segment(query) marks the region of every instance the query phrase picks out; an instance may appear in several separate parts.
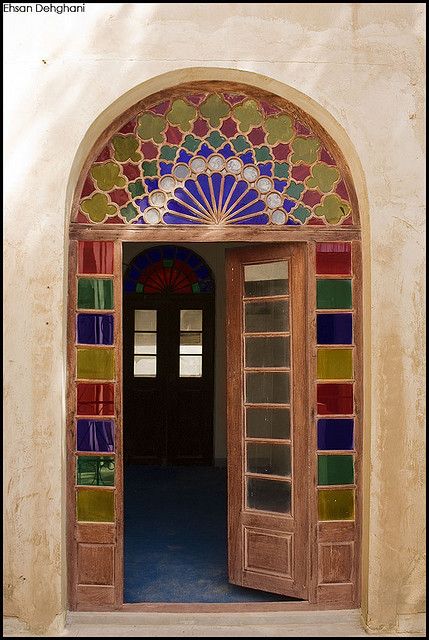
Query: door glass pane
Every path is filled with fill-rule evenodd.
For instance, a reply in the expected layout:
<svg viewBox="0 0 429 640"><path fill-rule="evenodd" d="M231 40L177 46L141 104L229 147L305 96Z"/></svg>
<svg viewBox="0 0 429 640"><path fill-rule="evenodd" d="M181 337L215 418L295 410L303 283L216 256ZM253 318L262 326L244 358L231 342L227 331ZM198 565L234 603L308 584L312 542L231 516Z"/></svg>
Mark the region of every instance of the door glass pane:
<svg viewBox="0 0 429 640"><path fill-rule="evenodd" d="M286 408L279 409L269 408L246 408L246 436L251 437L285 439L290 439L290 409Z"/></svg>
<svg viewBox="0 0 429 640"><path fill-rule="evenodd" d="M280 481L248 477L247 480L247 507L253 509L283 513L290 513L291 509L291 485L288 481L282 482Z"/></svg>
<svg viewBox="0 0 429 640"><path fill-rule="evenodd" d="M354 489L330 489L328 490L319 490L318 495L318 510L319 520L323 521L332 520L354 520Z"/></svg>
<svg viewBox="0 0 429 640"><path fill-rule="evenodd" d="M245 332L249 333L258 332L285 332L289 331L289 305L287 300L279 301L266 301L250 302L245 304Z"/></svg>
<svg viewBox="0 0 429 640"><path fill-rule="evenodd" d="M288 285L288 261L281 261L279 262L272 262L244 266L244 283L245 295L247 297L277 295L287 295L289 290Z"/></svg>
<svg viewBox="0 0 429 640"><path fill-rule="evenodd" d="M266 372L250 373L246 373L246 402L251 403L283 403L288 404L290 400L290 392L289 388L290 380L288 372Z"/></svg>
<svg viewBox="0 0 429 640"><path fill-rule="evenodd" d="M317 350L317 379L353 379L353 353L352 349L332 349L325 348Z"/></svg>
<svg viewBox="0 0 429 640"><path fill-rule="evenodd" d="M245 365L248 367L290 367L290 354L289 337L280 337L276 338L270 337L247 337L245 340Z"/></svg>
<svg viewBox="0 0 429 640"><path fill-rule="evenodd" d="M318 455L318 485L340 485L353 484L354 480L354 474L353 455Z"/></svg>
<svg viewBox="0 0 429 640"><path fill-rule="evenodd" d="M157 315L157 310L135 310L135 331L156 331L157 327L156 325Z"/></svg>
<svg viewBox="0 0 429 640"><path fill-rule="evenodd" d="M180 360L179 373L180 377L202 377L202 356L198 355L180 355Z"/></svg>
<svg viewBox="0 0 429 640"><path fill-rule="evenodd" d="M110 490L83 489L77 489L76 504L78 521L101 522L114 522L114 491Z"/></svg>
<svg viewBox="0 0 429 640"><path fill-rule="evenodd" d="M134 354L156 354L156 333L135 333L134 340Z"/></svg>
<svg viewBox="0 0 429 640"><path fill-rule="evenodd" d="M134 377L156 377L156 356L152 355L138 355L134 357Z"/></svg>
<svg viewBox="0 0 429 640"><path fill-rule="evenodd" d="M196 309L189 310L180 310L180 331L193 331L197 332L202 331L202 310Z"/></svg>
<svg viewBox="0 0 429 640"><path fill-rule="evenodd" d="M77 348L77 379L105 380L111 380L114 378L115 366L114 349L83 348Z"/></svg>
<svg viewBox="0 0 429 640"><path fill-rule="evenodd" d="M78 456L77 461L77 484L82 485L113 486L114 484L114 479L115 459L111 457L85 456Z"/></svg>
<svg viewBox="0 0 429 640"><path fill-rule="evenodd" d="M247 472L275 475L290 476L291 472L291 454L289 445L284 445L252 443L248 443L247 448Z"/></svg>
<svg viewBox="0 0 429 640"><path fill-rule="evenodd" d="M187 332L180 334L180 355L198 354L202 355L202 333L198 332L198 333Z"/></svg>

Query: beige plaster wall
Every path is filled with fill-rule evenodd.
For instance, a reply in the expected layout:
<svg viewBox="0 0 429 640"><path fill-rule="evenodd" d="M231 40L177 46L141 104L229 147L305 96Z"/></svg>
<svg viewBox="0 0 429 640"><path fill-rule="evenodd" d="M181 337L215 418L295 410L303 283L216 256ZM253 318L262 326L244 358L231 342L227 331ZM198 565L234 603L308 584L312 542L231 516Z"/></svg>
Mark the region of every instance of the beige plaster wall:
<svg viewBox="0 0 429 640"><path fill-rule="evenodd" d="M66 222L65 208L68 179L78 171L81 157L72 165L90 124L124 93L158 74L193 67L230 69L213 73L213 77L243 80L234 70L250 71L272 79L250 76L248 81L272 89L283 87L283 95L297 100L323 123L342 146L352 168L364 209L366 333L367 395L365 411L366 480L363 617L371 630L416 630L424 604L423 364L424 182L423 149L424 3L318 3L216 3L194 4L144 3L86 3L85 14L5 13L5 177L6 181L4 266L5 456L4 473L5 615L18 618L35 631L60 629L65 605L64 487L65 271ZM144 94L143 88L119 100L103 117L114 117L122 105ZM174 82L211 75L194 71L173 75ZM86 152L102 117L86 137L79 154ZM359 160L366 180L369 208L365 208L365 190Z"/></svg>

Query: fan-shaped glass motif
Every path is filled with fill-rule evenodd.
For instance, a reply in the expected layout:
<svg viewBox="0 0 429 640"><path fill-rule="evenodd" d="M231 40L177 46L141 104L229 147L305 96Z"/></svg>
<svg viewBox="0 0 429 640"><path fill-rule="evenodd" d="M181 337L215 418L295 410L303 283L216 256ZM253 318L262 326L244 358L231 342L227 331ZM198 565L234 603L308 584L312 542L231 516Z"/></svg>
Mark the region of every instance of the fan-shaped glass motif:
<svg viewBox="0 0 429 640"><path fill-rule="evenodd" d="M214 283L211 271L202 258L192 251L186 248L170 245L163 245L158 247L153 247L136 256L128 267L124 280L124 291L131 293L156 294L161 293L183 294L214 293Z"/></svg>

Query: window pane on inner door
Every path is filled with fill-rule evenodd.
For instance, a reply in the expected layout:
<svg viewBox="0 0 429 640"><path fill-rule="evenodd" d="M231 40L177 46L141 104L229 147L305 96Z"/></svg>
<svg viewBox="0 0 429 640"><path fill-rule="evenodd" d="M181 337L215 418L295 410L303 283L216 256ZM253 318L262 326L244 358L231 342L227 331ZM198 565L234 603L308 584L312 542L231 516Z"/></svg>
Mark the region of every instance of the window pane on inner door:
<svg viewBox="0 0 429 640"><path fill-rule="evenodd" d="M134 377L156 377L157 371L157 310L135 310L134 315Z"/></svg>

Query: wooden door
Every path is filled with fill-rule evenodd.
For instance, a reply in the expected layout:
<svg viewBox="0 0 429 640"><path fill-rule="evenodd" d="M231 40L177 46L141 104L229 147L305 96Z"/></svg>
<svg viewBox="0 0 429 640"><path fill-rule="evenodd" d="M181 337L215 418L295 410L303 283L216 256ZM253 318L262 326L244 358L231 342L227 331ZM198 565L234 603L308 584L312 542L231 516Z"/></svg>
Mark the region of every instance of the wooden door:
<svg viewBox="0 0 429 640"><path fill-rule="evenodd" d="M124 382L124 432L125 456L127 461L146 464L211 464L213 456L213 379L214 312L212 296L180 296L125 294L124 299L124 347L123 360Z"/></svg>
<svg viewBox="0 0 429 640"><path fill-rule="evenodd" d="M227 250L227 378L228 478L229 580L235 584L303 599L307 599L308 554L307 429L306 323L305 304L306 294L305 247L293 244Z"/></svg>

